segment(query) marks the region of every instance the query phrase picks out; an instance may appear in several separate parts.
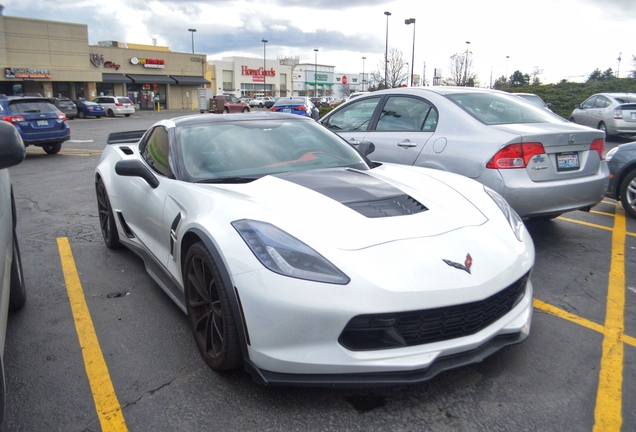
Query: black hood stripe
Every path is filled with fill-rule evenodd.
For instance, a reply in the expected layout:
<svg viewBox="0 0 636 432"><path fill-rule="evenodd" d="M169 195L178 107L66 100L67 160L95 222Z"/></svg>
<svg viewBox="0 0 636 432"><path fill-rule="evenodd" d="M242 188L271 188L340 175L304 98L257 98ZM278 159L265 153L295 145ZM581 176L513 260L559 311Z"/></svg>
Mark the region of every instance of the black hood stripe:
<svg viewBox="0 0 636 432"><path fill-rule="evenodd" d="M379 217L400 216L414 214L427 210L426 207L399 189L383 181L356 170L343 168L305 171L281 174L278 177L324 195L354 210L367 217Z"/></svg>

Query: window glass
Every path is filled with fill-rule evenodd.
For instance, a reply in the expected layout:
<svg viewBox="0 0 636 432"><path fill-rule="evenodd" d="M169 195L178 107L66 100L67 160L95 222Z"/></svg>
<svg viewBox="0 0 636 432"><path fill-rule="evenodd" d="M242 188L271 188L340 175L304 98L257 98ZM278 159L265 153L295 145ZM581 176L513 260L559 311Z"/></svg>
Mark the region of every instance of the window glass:
<svg viewBox="0 0 636 432"><path fill-rule="evenodd" d="M156 127L149 135L141 150L141 154L151 168L160 174L169 177L174 177L170 166L169 157L170 153L169 144L169 137L166 129L162 127Z"/></svg>
<svg viewBox="0 0 636 432"><path fill-rule="evenodd" d="M10 102L8 107L10 112L15 113L46 113L59 111L56 106L49 102L39 101L19 100L15 100Z"/></svg>
<svg viewBox="0 0 636 432"><path fill-rule="evenodd" d="M583 109L588 109L594 107L594 104L596 100L597 96L593 96L589 98L581 105L582 110Z"/></svg>
<svg viewBox="0 0 636 432"><path fill-rule="evenodd" d="M467 93L456 93L445 96L452 101L479 121L487 125L508 124L531 123L548 123L561 122L558 117L546 110L530 104L526 103L518 97L497 92L471 92Z"/></svg>
<svg viewBox="0 0 636 432"><path fill-rule="evenodd" d="M429 131L434 130L437 122L437 116L435 110L429 102L417 98L400 96L393 96L388 98L386 103L383 108L376 127L376 131L419 131L425 128ZM430 116L430 121L426 121ZM435 111L434 115L430 114Z"/></svg>
<svg viewBox="0 0 636 432"><path fill-rule="evenodd" d="M337 132L358 131L362 131L367 130L372 116L380 100L380 97L372 97L359 100L342 108L329 117L328 122L325 126L330 129Z"/></svg>

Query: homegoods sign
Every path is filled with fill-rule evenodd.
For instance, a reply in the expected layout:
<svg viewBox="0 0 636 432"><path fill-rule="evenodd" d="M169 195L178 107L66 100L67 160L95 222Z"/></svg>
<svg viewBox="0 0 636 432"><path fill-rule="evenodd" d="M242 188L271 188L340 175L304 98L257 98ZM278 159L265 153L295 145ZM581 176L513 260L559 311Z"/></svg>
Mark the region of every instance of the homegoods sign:
<svg viewBox="0 0 636 432"><path fill-rule="evenodd" d="M274 69L272 68L269 70L264 70L263 66L258 69L252 69L247 66L242 65L244 66L241 66L241 71L243 76L262 76L275 77L276 73Z"/></svg>

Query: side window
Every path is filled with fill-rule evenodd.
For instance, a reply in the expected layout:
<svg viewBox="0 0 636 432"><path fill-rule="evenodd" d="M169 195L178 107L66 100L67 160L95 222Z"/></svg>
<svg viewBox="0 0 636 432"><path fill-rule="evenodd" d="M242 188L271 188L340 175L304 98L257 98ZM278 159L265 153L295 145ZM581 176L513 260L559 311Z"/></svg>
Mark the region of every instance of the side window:
<svg viewBox="0 0 636 432"><path fill-rule="evenodd" d="M152 169L163 176L174 178L174 175L170 167L169 156L170 152L168 131L163 127L159 126L154 129L148 136L141 149L141 155Z"/></svg>
<svg viewBox="0 0 636 432"><path fill-rule="evenodd" d="M434 131L437 123L437 112L431 104L424 100L412 97L398 96L393 96L388 98L386 103L383 108L376 127L376 131L418 131L423 130L430 131Z"/></svg>
<svg viewBox="0 0 636 432"><path fill-rule="evenodd" d="M338 132L363 131L367 130L374 112L380 100L380 97L372 97L357 101L339 110L329 117L328 122L325 126L333 131Z"/></svg>
<svg viewBox="0 0 636 432"><path fill-rule="evenodd" d="M594 96L589 98L581 105L582 110L583 109L589 109L593 107L595 102L597 98L597 96Z"/></svg>
<svg viewBox="0 0 636 432"><path fill-rule="evenodd" d="M610 105L609 101L606 98L602 96L598 96L595 102L594 107L597 108L604 108Z"/></svg>

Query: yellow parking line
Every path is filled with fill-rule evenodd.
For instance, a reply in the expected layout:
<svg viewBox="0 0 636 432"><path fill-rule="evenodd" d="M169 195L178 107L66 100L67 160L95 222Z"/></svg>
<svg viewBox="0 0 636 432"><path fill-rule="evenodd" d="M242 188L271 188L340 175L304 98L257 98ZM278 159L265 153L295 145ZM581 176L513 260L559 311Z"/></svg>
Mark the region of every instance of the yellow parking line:
<svg viewBox="0 0 636 432"><path fill-rule="evenodd" d="M108 370L94 328L76 268L74 258L67 238L58 238L57 241L65 280L75 324L89 382L93 396L96 409L100 421L102 432L126 432L127 428Z"/></svg>
<svg viewBox="0 0 636 432"><path fill-rule="evenodd" d="M620 431L622 423L622 382L624 347L622 340L624 330L625 278L624 253L626 233L626 224L624 210L617 205L612 238L612 252L608 284L608 290L600 371L595 413L595 420L594 431Z"/></svg>
<svg viewBox="0 0 636 432"><path fill-rule="evenodd" d="M614 214L612 213L598 211L594 210L590 210L590 213L601 215L605 216L614 217Z"/></svg>
<svg viewBox="0 0 636 432"><path fill-rule="evenodd" d="M613 228L596 224L594 224L586 222L568 218L560 216L557 219L573 223L587 226L599 229L601 229L609 231L613 231Z"/></svg>

